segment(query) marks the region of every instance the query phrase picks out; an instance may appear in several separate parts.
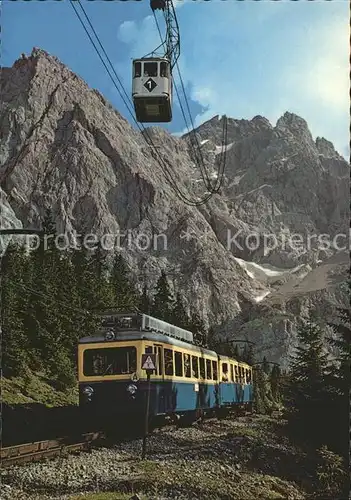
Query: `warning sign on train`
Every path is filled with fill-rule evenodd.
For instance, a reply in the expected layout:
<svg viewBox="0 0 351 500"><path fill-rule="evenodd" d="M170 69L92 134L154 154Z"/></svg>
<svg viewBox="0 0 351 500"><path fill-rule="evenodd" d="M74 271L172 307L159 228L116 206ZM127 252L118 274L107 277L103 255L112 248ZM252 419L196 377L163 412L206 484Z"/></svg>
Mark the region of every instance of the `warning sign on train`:
<svg viewBox="0 0 351 500"><path fill-rule="evenodd" d="M147 370L156 370L156 354L142 354L142 369Z"/></svg>

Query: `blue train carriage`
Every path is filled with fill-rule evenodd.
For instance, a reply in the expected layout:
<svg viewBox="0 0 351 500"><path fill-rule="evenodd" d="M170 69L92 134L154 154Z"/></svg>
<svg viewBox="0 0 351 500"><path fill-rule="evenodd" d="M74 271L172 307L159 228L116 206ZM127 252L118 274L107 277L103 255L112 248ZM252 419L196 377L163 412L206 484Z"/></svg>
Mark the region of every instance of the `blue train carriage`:
<svg viewBox="0 0 351 500"><path fill-rule="evenodd" d="M113 420L119 417L141 420L144 418L147 389L146 371L141 368L142 353L156 353L156 371L151 375L150 418L156 421L168 417L186 422L192 421L204 414L217 412L223 405L227 406L250 403L250 387L246 387L245 370L251 370L249 366L218 355L213 351L194 346L192 333L147 315L133 314L125 315L117 314L112 317L109 330L95 337L88 337L80 340L78 348L78 368L80 407L86 414L99 420ZM236 366L238 370L238 378L226 381L222 380L230 366Z"/></svg>
<svg viewBox="0 0 351 500"><path fill-rule="evenodd" d="M220 390L221 408L229 408L233 407L239 410L243 410L252 411L253 395L253 376L252 367L246 363L237 361L235 359L220 355L219 357L220 365Z"/></svg>

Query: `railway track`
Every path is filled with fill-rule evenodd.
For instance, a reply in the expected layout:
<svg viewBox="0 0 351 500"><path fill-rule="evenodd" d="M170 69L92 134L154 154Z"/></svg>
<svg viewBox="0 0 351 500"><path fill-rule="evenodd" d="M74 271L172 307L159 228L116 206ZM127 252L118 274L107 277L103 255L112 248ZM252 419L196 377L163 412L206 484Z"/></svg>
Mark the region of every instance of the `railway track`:
<svg viewBox="0 0 351 500"><path fill-rule="evenodd" d="M0 453L1 465L4 467L21 464L27 462L36 461L45 458L51 458L66 454L71 452L88 450L93 443L97 443L106 437L103 432L92 432L90 433L83 434L78 437L68 437L51 440L40 441L1 448Z"/></svg>

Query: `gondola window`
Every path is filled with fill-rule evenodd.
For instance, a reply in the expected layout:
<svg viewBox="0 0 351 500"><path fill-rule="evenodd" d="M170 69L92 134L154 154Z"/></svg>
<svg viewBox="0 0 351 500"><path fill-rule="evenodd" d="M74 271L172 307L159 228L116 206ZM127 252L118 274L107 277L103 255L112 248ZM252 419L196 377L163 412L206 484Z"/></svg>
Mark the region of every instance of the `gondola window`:
<svg viewBox="0 0 351 500"><path fill-rule="evenodd" d="M144 63L144 76L155 77L157 76L157 68L158 64L155 62L151 63L151 62L149 63Z"/></svg>
<svg viewBox="0 0 351 500"><path fill-rule="evenodd" d="M84 351L84 376L97 376L132 374L136 371L136 347L120 347L117 348L88 349Z"/></svg>

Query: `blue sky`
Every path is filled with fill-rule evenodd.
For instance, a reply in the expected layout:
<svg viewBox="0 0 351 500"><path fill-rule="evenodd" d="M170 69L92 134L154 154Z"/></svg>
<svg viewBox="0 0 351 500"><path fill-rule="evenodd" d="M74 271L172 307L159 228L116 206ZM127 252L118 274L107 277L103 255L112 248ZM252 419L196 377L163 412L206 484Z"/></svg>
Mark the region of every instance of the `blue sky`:
<svg viewBox="0 0 351 500"><path fill-rule="evenodd" d="M195 126L217 114L222 114L239 119L250 119L259 114L268 118L272 124L286 111L294 112L307 120L313 137L322 136L332 141L339 152L349 157L349 4L347 0L281 1L263 0L259 1L215 0L205 1L179 0L175 2L181 33L181 54L179 62ZM22 52L29 54L33 46L40 47L57 57L85 80L91 87L99 89L114 106L132 123L132 120L67 0L23 1L10 2L5 0L2 4L2 65L10 67ZM112 62L128 93L131 89L131 59L143 56L154 49L160 42L148 0L134 1L121 1L83 0L84 6ZM186 130L176 96L174 102L174 117L172 124L162 125L175 134Z"/></svg>

